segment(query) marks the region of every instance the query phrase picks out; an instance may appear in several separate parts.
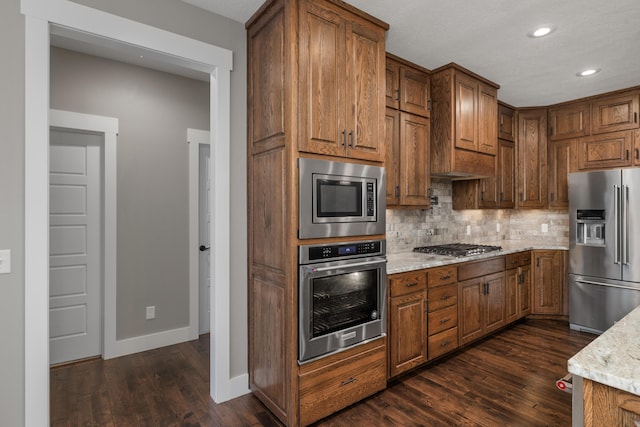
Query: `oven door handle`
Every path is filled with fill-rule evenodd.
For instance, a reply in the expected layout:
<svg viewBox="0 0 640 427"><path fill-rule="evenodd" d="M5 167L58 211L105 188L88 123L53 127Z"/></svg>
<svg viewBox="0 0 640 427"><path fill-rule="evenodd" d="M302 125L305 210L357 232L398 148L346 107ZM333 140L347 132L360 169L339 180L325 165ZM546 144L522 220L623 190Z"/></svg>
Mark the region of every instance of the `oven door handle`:
<svg viewBox="0 0 640 427"><path fill-rule="evenodd" d="M378 260L374 261L370 261L358 263L351 263L339 266L315 267L310 266L306 266L307 270L313 272L320 272L339 269L343 269L348 268L348 269L360 267L365 266L373 266L386 263L386 260Z"/></svg>

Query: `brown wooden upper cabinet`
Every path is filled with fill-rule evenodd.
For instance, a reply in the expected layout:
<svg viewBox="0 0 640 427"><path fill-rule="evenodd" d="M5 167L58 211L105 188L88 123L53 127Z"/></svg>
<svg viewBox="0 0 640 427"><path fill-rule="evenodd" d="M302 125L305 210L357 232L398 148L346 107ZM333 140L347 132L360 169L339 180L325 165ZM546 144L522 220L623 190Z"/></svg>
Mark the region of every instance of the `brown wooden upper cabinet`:
<svg viewBox="0 0 640 427"><path fill-rule="evenodd" d="M515 142L516 133L516 129L515 110L512 108L501 103L498 103L498 138L509 141Z"/></svg>
<svg viewBox="0 0 640 427"><path fill-rule="evenodd" d="M392 109L387 107L386 122L386 158L385 165L387 172L387 180L386 199L388 207L403 206L429 207L429 199L430 176L429 171L429 157L430 123L428 118Z"/></svg>
<svg viewBox="0 0 640 427"><path fill-rule="evenodd" d="M428 70L419 67L387 53L386 66L386 106L392 108L400 110L424 117L429 117L430 111L430 79Z"/></svg>
<svg viewBox="0 0 640 427"><path fill-rule="evenodd" d="M548 161L549 164L548 171L549 208L568 208L568 173L577 171L576 160L576 154L575 152L577 144L575 139L569 139L565 140L558 140L549 142Z"/></svg>
<svg viewBox="0 0 640 427"><path fill-rule="evenodd" d="M634 165L636 166L640 166L640 130L636 130L635 132L634 130L634 146L633 153Z"/></svg>
<svg viewBox="0 0 640 427"><path fill-rule="evenodd" d="M549 108L549 139L552 141L564 139L580 137L589 135L590 131L590 104L587 102L580 102L561 106Z"/></svg>
<svg viewBox="0 0 640 427"><path fill-rule="evenodd" d="M431 78L432 86L432 106L431 117L432 121L431 162L432 175L455 177L492 176L496 174L494 157L497 153L497 91L499 86L455 64L450 64L433 71Z"/></svg>
<svg viewBox="0 0 640 427"><path fill-rule="evenodd" d="M622 131L598 135L583 139L578 145L578 170L602 169L630 166L635 162L634 137L634 131Z"/></svg>
<svg viewBox="0 0 640 427"><path fill-rule="evenodd" d="M547 186L548 182L547 173L547 109L527 109L518 112L518 151L517 155L518 191L517 204L519 208L547 208Z"/></svg>
<svg viewBox="0 0 640 427"><path fill-rule="evenodd" d="M369 21L327 2L301 1L299 12L299 117L300 135L298 150L319 154L382 162L384 158L385 104L385 30Z"/></svg>
<svg viewBox="0 0 640 427"><path fill-rule="evenodd" d="M591 133L596 134L626 130L635 129L639 128L639 123L638 116L640 95L636 93L632 94L618 95L600 98L592 103L591 112Z"/></svg>

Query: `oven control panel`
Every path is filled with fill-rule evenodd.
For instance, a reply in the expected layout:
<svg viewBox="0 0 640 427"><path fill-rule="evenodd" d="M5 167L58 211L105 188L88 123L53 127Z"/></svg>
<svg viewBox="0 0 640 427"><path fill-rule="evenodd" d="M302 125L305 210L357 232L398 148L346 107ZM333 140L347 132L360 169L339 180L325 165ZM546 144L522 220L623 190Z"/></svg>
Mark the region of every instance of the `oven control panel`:
<svg viewBox="0 0 640 427"><path fill-rule="evenodd" d="M327 260L346 259L354 257L384 255L385 251L383 240L375 240L373 241L367 241L348 243L316 245L306 245L300 246L300 263L312 262L322 260Z"/></svg>

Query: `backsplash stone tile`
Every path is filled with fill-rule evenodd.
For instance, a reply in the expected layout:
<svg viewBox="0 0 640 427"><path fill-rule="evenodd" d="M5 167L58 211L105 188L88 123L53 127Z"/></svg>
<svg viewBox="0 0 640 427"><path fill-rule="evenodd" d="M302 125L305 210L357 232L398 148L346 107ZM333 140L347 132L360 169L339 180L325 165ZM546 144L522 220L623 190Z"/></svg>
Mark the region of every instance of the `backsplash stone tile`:
<svg viewBox="0 0 640 427"><path fill-rule="evenodd" d="M568 245L569 223L567 210L473 210L453 211L452 206L452 186L450 181L433 179L432 184L433 195L438 197L440 203L427 210L413 209L386 209L386 227L387 253L396 253L410 250L417 246L424 246L445 243L458 242L498 244L500 240L538 240L550 243L564 244ZM541 228L542 224L548 224L548 232L542 233ZM470 226L471 234L466 234L467 226ZM500 232L497 232L496 224L500 224Z"/></svg>

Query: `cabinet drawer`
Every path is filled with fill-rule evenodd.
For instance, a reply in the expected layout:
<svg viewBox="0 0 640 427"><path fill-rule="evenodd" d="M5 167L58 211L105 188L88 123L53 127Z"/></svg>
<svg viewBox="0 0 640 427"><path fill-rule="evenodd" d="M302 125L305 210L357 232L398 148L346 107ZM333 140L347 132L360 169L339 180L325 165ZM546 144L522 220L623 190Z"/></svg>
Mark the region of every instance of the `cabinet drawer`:
<svg viewBox="0 0 640 427"><path fill-rule="evenodd" d="M429 359L433 359L439 356L449 352L457 348L458 346L458 327L453 328L429 337L428 340L428 349Z"/></svg>
<svg viewBox="0 0 640 427"><path fill-rule="evenodd" d="M457 326L457 304L428 314L428 335L431 336L438 333L451 328Z"/></svg>
<svg viewBox="0 0 640 427"><path fill-rule="evenodd" d="M419 291L426 289L426 274L424 270L417 272L405 273L392 276L389 280L390 286L390 296L392 297L399 296Z"/></svg>
<svg viewBox="0 0 640 427"><path fill-rule="evenodd" d="M457 282L457 268L454 264L450 266L446 266L435 268L429 269L427 273L428 286L429 288Z"/></svg>
<svg viewBox="0 0 640 427"><path fill-rule="evenodd" d="M497 257L484 260L466 263L458 267L458 280L463 281L472 278L486 275L502 271L505 269L505 257Z"/></svg>
<svg viewBox="0 0 640 427"><path fill-rule="evenodd" d="M531 265L531 255L530 251L525 251L527 252L522 252L510 254L506 255L506 269L510 269L522 266Z"/></svg>
<svg viewBox="0 0 640 427"><path fill-rule="evenodd" d="M386 387L386 355L384 345L367 351L299 376L299 396L300 424L307 425L312 423L352 404Z"/></svg>
<svg viewBox="0 0 640 427"><path fill-rule="evenodd" d="M433 312L437 310L457 304L457 283L434 288L428 288L428 311Z"/></svg>

